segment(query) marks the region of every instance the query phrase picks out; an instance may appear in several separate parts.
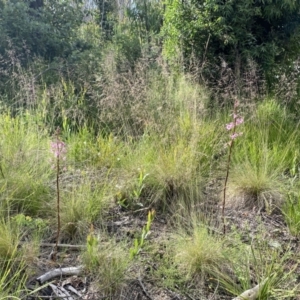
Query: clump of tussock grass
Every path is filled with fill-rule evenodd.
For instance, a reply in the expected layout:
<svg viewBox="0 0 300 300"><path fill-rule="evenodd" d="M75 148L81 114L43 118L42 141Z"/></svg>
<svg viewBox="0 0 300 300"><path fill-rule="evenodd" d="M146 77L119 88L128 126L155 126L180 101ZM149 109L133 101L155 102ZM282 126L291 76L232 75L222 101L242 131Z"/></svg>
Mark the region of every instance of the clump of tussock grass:
<svg viewBox="0 0 300 300"><path fill-rule="evenodd" d="M26 274L29 276L33 276L37 270L38 261L37 259L40 254L40 244L43 238L45 238L49 232L49 221L41 218L32 218L21 213L9 218L13 226L13 228L17 228L20 236L18 251L21 257L22 261L26 266Z"/></svg>
<svg viewBox="0 0 300 300"><path fill-rule="evenodd" d="M251 289L259 283L260 287L258 295L259 299L285 299L288 294L292 299L298 292L298 287L294 287L295 277L294 271L298 266L291 259L293 255L292 250L288 247L283 255L280 248L271 247L268 241L262 241L262 237L258 235L256 240L249 245L245 245L237 236L228 235L224 245L227 263L224 268L218 268L212 269L211 275L218 284L220 289L232 295L238 296L245 291Z"/></svg>
<svg viewBox="0 0 300 300"><path fill-rule="evenodd" d="M263 103L259 106L255 115L245 123L243 136L239 139L233 152L233 161L229 179L228 192L228 205L235 207L250 207L266 208L270 211L276 207L280 207L283 202L283 191L286 187L288 181L285 174L290 171L298 158L295 151L299 138L296 127L291 124L289 120L289 116L285 110L272 99Z"/></svg>
<svg viewBox="0 0 300 300"><path fill-rule="evenodd" d="M107 297L113 297L118 294L125 282L126 278L126 272L130 265L129 253L128 249L126 250L125 246L119 243L118 244L113 240L100 240L100 238L91 233L90 233L87 239L87 250L81 255L86 269L93 278L96 283L96 290L100 291L101 295Z"/></svg>
<svg viewBox="0 0 300 300"><path fill-rule="evenodd" d="M277 169L274 168L274 162L277 158L273 158L273 154L270 150L258 149L254 150L258 152L252 156L246 158L244 162L238 164L233 167L229 181L229 185L227 190L228 198L227 204L232 207L239 208L251 208L255 207L261 209L265 208L271 211L282 204L283 196L281 193L284 182L282 175L284 168L279 165Z"/></svg>
<svg viewBox="0 0 300 300"><path fill-rule="evenodd" d="M223 253L223 243L221 239L208 233L207 228L200 224L194 224L189 230L188 232L181 231L174 239L175 250L174 259L182 273L189 278L193 278L198 277L202 279L207 278L213 268L220 267L226 260Z"/></svg>
<svg viewBox="0 0 300 300"><path fill-rule="evenodd" d="M1 166L3 173L0 177L0 185L4 192L1 195L3 209L8 209L18 211L23 211L29 214L34 215L39 213L43 206L50 198L50 191L48 182L51 172L51 167L49 162L48 143L47 132L38 126L30 114L26 114L19 116L12 117L10 113L2 113L0 122L1 134L0 150L1 158Z"/></svg>
<svg viewBox="0 0 300 300"><path fill-rule="evenodd" d="M87 178L85 182L81 182L78 186L70 188L72 189L62 191L61 210L60 214L62 227L61 233L63 240L75 240L82 241L88 232L89 226L92 223L102 224L102 217L108 208L112 206L113 192L110 193L109 186L108 184L95 184Z"/></svg>
<svg viewBox="0 0 300 300"><path fill-rule="evenodd" d="M159 184L162 184L167 196L171 196L183 194L187 191L201 189L210 174L213 163L213 155L218 147L218 133L216 130L216 124L212 123L200 122L187 127L185 127L186 123L182 122L183 129L178 131L178 135L176 139L172 140L166 145L162 144L158 149L159 154L154 162L153 175L154 180Z"/></svg>
<svg viewBox="0 0 300 300"><path fill-rule="evenodd" d="M28 234L28 229L21 225L20 218L12 217L8 215L5 217L1 216L0 225L0 298L5 299L9 297L24 297L24 293L26 293L26 284L28 277L33 275L36 270L36 260L39 254L39 234L35 233L34 238ZM24 236L25 236L30 239L24 243ZM3 215L8 213L1 212L3 213ZM25 220L25 216L24 217L23 221Z"/></svg>
<svg viewBox="0 0 300 300"><path fill-rule="evenodd" d="M299 193L294 191L290 191L287 195L287 199L283 205L282 210L285 220L291 234L294 236L298 237L300 233L300 197Z"/></svg>
<svg viewBox="0 0 300 300"><path fill-rule="evenodd" d="M29 275L25 272L26 268L26 263L22 260L18 260L14 259L6 259L4 260L0 259L0 299L7 299L12 298L19 299L24 296L26 282Z"/></svg>
<svg viewBox="0 0 300 300"><path fill-rule="evenodd" d="M151 130L141 138L136 141L130 146L132 150L128 154L124 159L123 168L127 170L129 174L134 174L139 178L141 173L146 175L141 185L143 185L143 197L148 199L151 204L165 207L183 195L192 196L191 191L195 191L194 196L198 197L205 181L210 175L214 161L213 156L219 147L219 135L217 123L193 120L191 115L186 112L166 128L163 136L159 135Z"/></svg>
<svg viewBox="0 0 300 300"><path fill-rule="evenodd" d="M1 217L0 226L0 257L2 261L5 260L9 260L13 259L17 257L17 250L21 236L21 233L18 226L12 222L8 219Z"/></svg>

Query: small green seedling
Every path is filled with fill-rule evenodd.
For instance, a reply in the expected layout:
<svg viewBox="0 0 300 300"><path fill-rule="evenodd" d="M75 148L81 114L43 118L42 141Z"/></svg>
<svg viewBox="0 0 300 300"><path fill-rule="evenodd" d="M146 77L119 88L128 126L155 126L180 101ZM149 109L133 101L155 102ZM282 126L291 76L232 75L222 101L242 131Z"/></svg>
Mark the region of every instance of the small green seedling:
<svg viewBox="0 0 300 300"><path fill-rule="evenodd" d="M130 255L131 259L132 259L138 255L142 248L146 239L148 236L149 235L151 226L155 216L155 209L154 211L153 209L148 212L147 221L146 225L143 227L141 236L139 237L141 238L136 238L134 241L134 248L133 246L130 250Z"/></svg>

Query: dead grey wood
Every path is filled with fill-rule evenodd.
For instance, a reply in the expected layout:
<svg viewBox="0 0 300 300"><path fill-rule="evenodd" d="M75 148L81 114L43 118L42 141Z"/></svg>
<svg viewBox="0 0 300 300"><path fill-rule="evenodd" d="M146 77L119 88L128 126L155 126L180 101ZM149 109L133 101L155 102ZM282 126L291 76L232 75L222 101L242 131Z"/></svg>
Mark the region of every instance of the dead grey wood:
<svg viewBox="0 0 300 300"><path fill-rule="evenodd" d="M77 295L77 296L82 297L82 294L76 290L73 286L69 285L68 286L67 284L66 289L72 292Z"/></svg>
<svg viewBox="0 0 300 300"><path fill-rule="evenodd" d="M79 245L63 244L58 244L57 247L60 248L66 248L78 250L86 248L86 245ZM54 247L57 245L54 243L41 243L40 246L43 247Z"/></svg>
<svg viewBox="0 0 300 300"><path fill-rule="evenodd" d="M74 299L67 290L62 287L59 287L55 285L50 283L49 285L53 291L56 296L61 299L66 300L74 300Z"/></svg>
<svg viewBox="0 0 300 300"><path fill-rule="evenodd" d="M60 268L52 270L42 275L35 280L39 281L42 284L47 281L59 276L67 276L80 275L83 270L83 266L80 266L76 267L72 267Z"/></svg>
<svg viewBox="0 0 300 300"><path fill-rule="evenodd" d="M264 281L254 287L254 288L247 290L237 297L231 300L256 300L258 298L260 290L265 284L267 281L267 279L264 280Z"/></svg>

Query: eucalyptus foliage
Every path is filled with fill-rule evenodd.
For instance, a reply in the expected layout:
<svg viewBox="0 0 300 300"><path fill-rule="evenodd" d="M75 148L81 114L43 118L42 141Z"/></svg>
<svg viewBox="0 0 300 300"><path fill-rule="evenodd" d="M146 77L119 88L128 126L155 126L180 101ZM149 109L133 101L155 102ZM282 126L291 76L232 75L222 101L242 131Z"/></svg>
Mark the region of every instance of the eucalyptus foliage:
<svg viewBox="0 0 300 300"><path fill-rule="evenodd" d="M163 3L159 0L135 0L133 1L124 1L122 4L114 5L114 13L110 12L110 23L103 23L109 25L111 22L114 15L115 19L115 22L113 26L113 33L110 37L113 44L117 52L119 62L122 62L128 65L132 68L137 60L143 56L151 59L158 56L157 55L161 47L161 39L160 34L163 18ZM107 28L101 28L104 32L104 36L107 36ZM109 5L102 5L103 7L112 8L112 4ZM110 1L101 0L97 0L104 4ZM100 15L103 15L100 7ZM108 14L106 10L104 14ZM100 18L105 19L104 16Z"/></svg>
<svg viewBox="0 0 300 300"><path fill-rule="evenodd" d="M291 0L220 0L167 0L166 5L164 25L163 29L165 35L164 50L165 56L172 61L180 54L186 62L192 54L199 60L207 63L206 73L211 68L211 64L220 65L234 67L237 72L241 71L244 63L250 59L256 62L263 71L268 73L280 64L293 61L299 53L300 21L300 2Z"/></svg>
<svg viewBox="0 0 300 300"><path fill-rule="evenodd" d="M5 57L10 55L6 49L11 49L15 52L17 56L27 56L26 59L36 56L41 56L47 60L51 60L56 57L65 57L71 52L75 45L77 30L83 19L83 10L80 9L80 4L76 5L76 1L46 1L42 2L36 1L26 1L18 0L10 1L0 0L0 54Z"/></svg>

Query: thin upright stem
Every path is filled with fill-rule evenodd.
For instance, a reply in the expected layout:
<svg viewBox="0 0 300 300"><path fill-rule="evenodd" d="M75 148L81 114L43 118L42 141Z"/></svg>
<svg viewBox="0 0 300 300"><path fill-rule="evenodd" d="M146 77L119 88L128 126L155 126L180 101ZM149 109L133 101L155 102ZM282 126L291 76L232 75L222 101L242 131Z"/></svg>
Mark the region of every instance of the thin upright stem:
<svg viewBox="0 0 300 300"><path fill-rule="evenodd" d="M229 150L228 158L227 163L227 167L225 180L223 192L223 196L222 211L223 229L223 233L225 236L226 232L225 215L225 210L226 198L226 194L227 184L229 176L229 171L230 167L231 157L234 141L235 140L231 140Z"/></svg>
<svg viewBox="0 0 300 300"><path fill-rule="evenodd" d="M60 233L60 226L61 228L60 219L60 188L59 183L60 165L60 155L59 150L57 154L56 165L56 185L57 203L57 232L56 239L55 254L54 258L55 257L58 250L58 246ZM59 142L59 140L57 138L57 145ZM57 146L58 149L58 145Z"/></svg>
<svg viewBox="0 0 300 300"><path fill-rule="evenodd" d="M224 236L226 233L225 211L226 199L226 194L227 186L229 175L230 165L231 161L232 151L234 143L234 138L232 138L229 145L229 150L227 163L226 174L224 185L223 194L222 213L223 231ZM232 137L235 135L236 131L237 121L236 116L237 104L234 105L233 117L234 119L233 124L233 128Z"/></svg>
<svg viewBox="0 0 300 300"><path fill-rule="evenodd" d="M5 178L2 167L0 164L0 171L3 178Z"/></svg>

